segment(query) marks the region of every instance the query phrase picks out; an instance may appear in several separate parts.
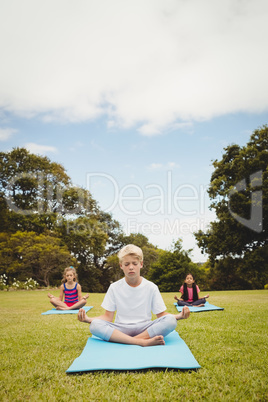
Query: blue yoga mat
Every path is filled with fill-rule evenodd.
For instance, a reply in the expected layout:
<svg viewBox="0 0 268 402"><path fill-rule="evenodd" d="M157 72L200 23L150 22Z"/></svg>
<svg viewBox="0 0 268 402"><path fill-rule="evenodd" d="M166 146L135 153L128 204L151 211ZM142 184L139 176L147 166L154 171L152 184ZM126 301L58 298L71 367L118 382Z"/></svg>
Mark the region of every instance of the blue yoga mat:
<svg viewBox="0 0 268 402"><path fill-rule="evenodd" d="M71 373L104 370L136 370L152 368L193 369L201 368L192 354L186 343L182 340L177 332L174 331L165 337L165 345L161 345L145 347L108 342L102 340L93 336L88 339L87 343L80 356L76 358L66 372Z"/></svg>
<svg viewBox="0 0 268 402"><path fill-rule="evenodd" d="M205 311L220 310L224 310L224 308L218 307L209 303L210 302L206 302L205 305L206 306L200 307L192 306L188 306L191 313L192 312L200 312ZM182 310L183 306L178 306L177 303L174 303L175 306L180 313Z"/></svg>
<svg viewBox="0 0 268 402"><path fill-rule="evenodd" d="M58 310L55 308L52 309L47 311L43 313L41 313L42 315L57 314L78 314L79 309L71 310ZM86 311L86 312L93 308L93 306L86 306L82 308Z"/></svg>

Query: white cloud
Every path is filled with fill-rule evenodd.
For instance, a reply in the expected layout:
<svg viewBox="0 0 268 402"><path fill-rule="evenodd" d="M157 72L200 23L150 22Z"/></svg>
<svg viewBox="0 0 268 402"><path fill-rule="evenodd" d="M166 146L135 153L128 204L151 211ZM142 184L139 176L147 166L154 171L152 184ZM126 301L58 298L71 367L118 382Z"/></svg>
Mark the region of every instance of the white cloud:
<svg viewBox="0 0 268 402"><path fill-rule="evenodd" d="M58 152L56 148L53 146L40 145L35 143L27 143L26 145L25 143L25 148L32 153L37 154L55 153L57 153Z"/></svg>
<svg viewBox="0 0 268 402"><path fill-rule="evenodd" d="M159 128L153 124L149 123L150 124L145 124L141 126L138 130L139 132L145 136L152 136L156 135L161 134L161 132Z"/></svg>
<svg viewBox="0 0 268 402"><path fill-rule="evenodd" d="M7 141L13 134L17 132L17 130L16 129L8 128L0 128L0 141Z"/></svg>
<svg viewBox="0 0 268 402"><path fill-rule="evenodd" d="M267 78L268 62L267 44L268 34L267 28L268 4L267 0L187 0L149 0L145 1L104 0L94 1L54 0L15 0L0 4L0 40L1 54L0 77L0 106L3 110L25 116L40 115L46 121L57 119L73 122L95 119L102 115L106 116L108 126L136 127L141 134L147 136L156 135L175 125L196 120L203 120L228 113L243 112L260 113L268 110L268 82Z"/></svg>

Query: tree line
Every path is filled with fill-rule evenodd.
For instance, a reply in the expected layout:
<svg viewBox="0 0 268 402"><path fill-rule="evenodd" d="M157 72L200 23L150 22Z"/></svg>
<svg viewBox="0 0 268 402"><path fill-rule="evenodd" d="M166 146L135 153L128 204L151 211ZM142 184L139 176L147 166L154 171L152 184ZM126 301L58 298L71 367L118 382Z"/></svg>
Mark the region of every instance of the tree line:
<svg viewBox="0 0 268 402"><path fill-rule="evenodd" d="M4 273L11 280L15 277L21 281L30 276L44 286L58 286L61 281L63 269L70 264L76 267L83 290L91 292L105 292L110 283L120 278L122 274L118 263L117 253L123 245L132 243L142 248L144 253L143 276L155 282L163 292L177 291L188 272L194 273L201 289L243 289L262 288L268 281L267 211L268 202L268 126L263 126L252 134L247 145L243 147L233 144L224 149L222 159L213 161L214 170L208 191L212 202L210 208L215 210L217 217L206 232L198 231L195 235L197 243L203 252L209 255L208 261L203 265L192 263L189 251L183 250L181 240L177 238L168 251L160 249L150 243L147 237L140 233L127 236L123 231L121 225L108 212L103 212L88 190L73 185L63 166L45 157L29 153L25 148L14 148L11 152L0 153L0 274Z"/></svg>

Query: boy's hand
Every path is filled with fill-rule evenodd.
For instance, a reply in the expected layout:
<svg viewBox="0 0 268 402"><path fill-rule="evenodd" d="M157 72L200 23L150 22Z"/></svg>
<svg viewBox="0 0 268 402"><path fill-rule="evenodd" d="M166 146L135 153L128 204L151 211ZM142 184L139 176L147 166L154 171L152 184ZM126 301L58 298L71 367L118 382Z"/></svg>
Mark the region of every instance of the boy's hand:
<svg viewBox="0 0 268 402"><path fill-rule="evenodd" d="M90 319L86 314L85 310L82 307L80 310L79 308L78 316L78 320L82 322L91 323L91 320Z"/></svg>
<svg viewBox="0 0 268 402"><path fill-rule="evenodd" d="M175 315L175 318L178 320L183 319L187 319L190 315L190 311L188 307L189 306L185 306L181 309L183 310L177 315Z"/></svg>
<svg viewBox="0 0 268 402"><path fill-rule="evenodd" d="M183 319L187 319L190 315L190 311L188 307L189 306L184 306L181 313L182 313L182 317Z"/></svg>

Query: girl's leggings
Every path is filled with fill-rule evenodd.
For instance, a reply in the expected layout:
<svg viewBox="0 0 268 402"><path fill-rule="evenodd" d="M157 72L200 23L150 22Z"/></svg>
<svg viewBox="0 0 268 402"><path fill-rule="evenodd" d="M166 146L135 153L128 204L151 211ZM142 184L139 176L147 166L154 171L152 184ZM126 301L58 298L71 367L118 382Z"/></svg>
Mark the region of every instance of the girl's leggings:
<svg viewBox="0 0 268 402"><path fill-rule="evenodd" d="M90 326L90 330L92 334L108 342L114 330L116 329L130 336L135 336L147 330L150 337L151 338L155 336L160 335L166 336L176 328L177 321L174 315L168 314L157 319L153 321L147 321L142 323L134 324L124 324L114 323L106 321L99 319L95 319L91 322Z"/></svg>
<svg viewBox="0 0 268 402"><path fill-rule="evenodd" d="M177 303L178 306L197 306L201 304L205 304L206 303L206 299L204 298L200 298L202 299L199 299L193 302L189 302L178 300Z"/></svg>

